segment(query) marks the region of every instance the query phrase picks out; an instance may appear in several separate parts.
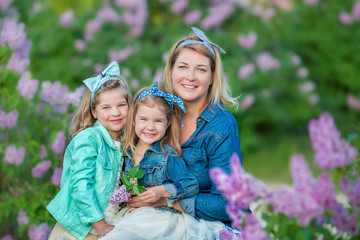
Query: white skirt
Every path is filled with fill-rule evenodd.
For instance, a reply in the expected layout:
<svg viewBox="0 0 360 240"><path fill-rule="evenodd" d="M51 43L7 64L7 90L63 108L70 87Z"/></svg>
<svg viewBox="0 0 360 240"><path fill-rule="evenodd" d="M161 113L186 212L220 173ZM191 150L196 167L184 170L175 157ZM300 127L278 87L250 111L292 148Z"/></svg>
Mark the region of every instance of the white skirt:
<svg viewBox="0 0 360 240"><path fill-rule="evenodd" d="M199 221L187 214L183 213L176 213L164 210L162 210L150 207L143 207L130 212L130 208L125 208L120 211L114 223L115 228L104 237L98 240L117 240L121 239L132 240L158 239L167 240L197 240L202 239L206 240L219 239L220 232L224 230L226 225L219 221L215 221L217 222L201 220Z"/></svg>

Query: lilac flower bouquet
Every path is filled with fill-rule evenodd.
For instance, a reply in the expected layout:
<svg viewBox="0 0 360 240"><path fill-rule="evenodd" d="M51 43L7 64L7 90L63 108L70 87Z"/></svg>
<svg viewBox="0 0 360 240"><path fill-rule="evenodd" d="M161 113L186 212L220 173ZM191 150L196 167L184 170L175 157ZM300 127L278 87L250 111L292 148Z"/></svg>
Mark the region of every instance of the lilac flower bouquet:
<svg viewBox="0 0 360 240"><path fill-rule="evenodd" d="M303 155L299 154L292 156L290 166L293 182L293 187L281 187L275 190L269 190L263 183L244 171L240 163L239 157L235 154L230 159L231 174L226 173L219 167L212 168L209 175L216 184L218 189L228 201L226 210L232 221L233 226L242 231L242 237L235 237L229 232L222 232L221 237L226 240L242 239L246 240L255 239L259 240L276 239L359 239L360 229L360 182L358 153L357 149L341 138L332 116L325 112L317 119L312 119L309 123L308 128L312 145L315 152L315 161L319 167L323 171L318 178L314 177ZM332 179L339 180L339 186L342 191L341 195L345 196L346 200L339 201L336 193L336 187ZM250 205L252 213L246 211Z"/></svg>

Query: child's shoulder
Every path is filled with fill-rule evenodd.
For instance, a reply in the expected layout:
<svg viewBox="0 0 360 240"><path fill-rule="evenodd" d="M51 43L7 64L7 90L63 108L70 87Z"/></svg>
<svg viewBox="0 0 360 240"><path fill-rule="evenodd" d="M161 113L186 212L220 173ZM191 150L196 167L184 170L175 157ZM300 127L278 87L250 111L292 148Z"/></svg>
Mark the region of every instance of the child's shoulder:
<svg viewBox="0 0 360 240"><path fill-rule="evenodd" d="M89 127L81 131L73 138L74 140L79 139L86 139L97 138L101 136L101 132L95 127Z"/></svg>

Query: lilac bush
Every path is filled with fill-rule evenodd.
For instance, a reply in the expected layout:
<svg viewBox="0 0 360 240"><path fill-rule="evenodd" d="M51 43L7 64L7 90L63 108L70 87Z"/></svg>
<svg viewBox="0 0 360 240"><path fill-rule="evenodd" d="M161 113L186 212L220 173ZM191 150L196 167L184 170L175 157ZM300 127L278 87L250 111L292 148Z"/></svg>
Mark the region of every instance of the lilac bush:
<svg viewBox="0 0 360 240"><path fill-rule="evenodd" d="M328 113L324 113L317 119L309 120L309 131L315 155L315 161L323 171L317 179L312 173L303 155L299 154L292 156L290 166L293 182L293 186L282 186L274 190L270 190L244 170L236 153L230 158L231 173L227 174L219 167L212 168L209 175L216 184L218 189L228 201L226 209L232 221L232 225L243 232L240 239L248 240L253 239L313 239L317 238L324 239L351 239L356 239L360 232L360 177L359 173L360 165L357 156L357 150L341 138L332 116ZM335 182L340 178L328 171L334 171L341 176L338 186L342 189L342 194L347 197L345 203L338 200ZM230 233L222 233L223 239L232 239ZM257 206L251 213L245 210L250 206ZM319 152L321 153L321 161L318 160Z"/></svg>

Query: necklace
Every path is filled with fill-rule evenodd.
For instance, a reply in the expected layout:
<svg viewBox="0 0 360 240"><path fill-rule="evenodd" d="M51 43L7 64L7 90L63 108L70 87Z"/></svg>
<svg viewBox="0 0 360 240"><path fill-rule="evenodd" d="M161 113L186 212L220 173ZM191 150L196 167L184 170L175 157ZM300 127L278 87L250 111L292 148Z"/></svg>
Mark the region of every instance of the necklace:
<svg viewBox="0 0 360 240"><path fill-rule="evenodd" d="M180 124L181 128L183 128L185 124L191 121L195 118L197 118L196 114L194 117L193 115L190 119L186 119L188 120L184 122L182 118L181 117Z"/></svg>

